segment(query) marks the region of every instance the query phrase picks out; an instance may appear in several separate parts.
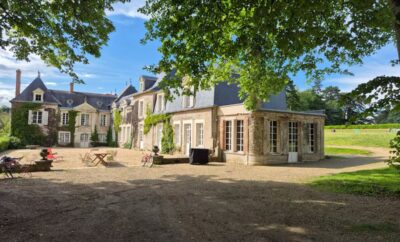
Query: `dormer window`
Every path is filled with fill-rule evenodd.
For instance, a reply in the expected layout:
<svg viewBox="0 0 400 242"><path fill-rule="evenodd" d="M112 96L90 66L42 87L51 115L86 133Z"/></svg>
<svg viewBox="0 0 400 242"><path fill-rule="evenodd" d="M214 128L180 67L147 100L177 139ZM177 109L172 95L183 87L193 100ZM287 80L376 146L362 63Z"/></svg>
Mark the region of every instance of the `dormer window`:
<svg viewBox="0 0 400 242"><path fill-rule="evenodd" d="M190 108L194 106L194 96L192 95L188 96L186 95L184 96L183 97L183 107L186 108Z"/></svg>
<svg viewBox="0 0 400 242"><path fill-rule="evenodd" d="M42 95L40 94L35 94L35 101L42 102Z"/></svg>
<svg viewBox="0 0 400 242"><path fill-rule="evenodd" d="M43 101L44 97L43 99L44 91L41 89L39 88L33 91L33 101L36 102L43 102L44 100Z"/></svg>
<svg viewBox="0 0 400 242"><path fill-rule="evenodd" d="M165 110L165 104L164 95L162 94L158 94L157 97L157 111L160 112Z"/></svg>

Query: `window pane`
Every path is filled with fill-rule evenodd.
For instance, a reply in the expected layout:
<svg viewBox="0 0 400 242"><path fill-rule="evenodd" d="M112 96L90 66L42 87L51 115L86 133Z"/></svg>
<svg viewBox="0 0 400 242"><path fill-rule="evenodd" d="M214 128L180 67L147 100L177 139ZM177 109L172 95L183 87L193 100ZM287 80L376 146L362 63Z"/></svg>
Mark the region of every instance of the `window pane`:
<svg viewBox="0 0 400 242"><path fill-rule="evenodd" d="M296 122L289 122L289 152L297 152L298 150L298 123Z"/></svg>
<svg viewBox="0 0 400 242"><path fill-rule="evenodd" d="M196 126L196 145L198 146L202 146L204 141L204 130L203 123L197 123Z"/></svg>
<svg viewBox="0 0 400 242"><path fill-rule="evenodd" d="M270 137L269 135L270 141L270 152L272 153L276 153L278 152L277 147L277 121L271 121L269 122L270 128Z"/></svg>
<svg viewBox="0 0 400 242"><path fill-rule="evenodd" d="M236 123L237 127L236 132L236 150L239 151L243 151L243 139L244 135L243 120L237 120Z"/></svg>
<svg viewBox="0 0 400 242"><path fill-rule="evenodd" d="M227 150L231 150L232 148L232 139L231 141L232 135L232 122L230 121L225 121L225 149Z"/></svg>

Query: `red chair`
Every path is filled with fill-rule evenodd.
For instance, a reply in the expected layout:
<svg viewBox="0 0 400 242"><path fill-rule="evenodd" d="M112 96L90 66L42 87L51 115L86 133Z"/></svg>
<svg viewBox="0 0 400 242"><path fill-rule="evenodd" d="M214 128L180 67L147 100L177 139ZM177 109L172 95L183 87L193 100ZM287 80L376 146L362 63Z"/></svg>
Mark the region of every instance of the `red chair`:
<svg viewBox="0 0 400 242"><path fill-rule="evenodd" d="M47 157L48 160L58 161L62 161L64 160L62 156L58 156L57 153L53 153L51 148L48 148L48 153L49 153Z"/></svg>

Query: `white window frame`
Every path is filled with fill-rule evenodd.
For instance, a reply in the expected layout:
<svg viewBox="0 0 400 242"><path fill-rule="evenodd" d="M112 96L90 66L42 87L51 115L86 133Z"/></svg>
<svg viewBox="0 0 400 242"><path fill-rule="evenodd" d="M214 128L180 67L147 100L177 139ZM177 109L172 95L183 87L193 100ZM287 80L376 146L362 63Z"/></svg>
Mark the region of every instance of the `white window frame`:
<svg viewBox="0 0 400 242"><path fill-rule="evenodd" d="M288 148L289 152L298 152L298 133L299 123L296 121L289 121L288 124L288 132L289 136L288 143Z"/></svg>
<svg viewBox="0 0 400 242"><path fill-rule="evenodd" d="M269 152L272 153L278 153L278 121L274 120L270 120L269 123L269 133L270 131L269 138Z"/></svg>
<svg viewBox="0 0 400 242"><path fill-rule="evenodd" d="M62 112L61 117L61 124L64 125L68 125L69 121L69 113L67 112Z"/></svg>
<svg viewBox="0 0 400 242"><path fill-rule="evenodd" d="M198 147L204 147L204 121L196 121L195 124L196 140L195 140L197 148ZM199 131L198 126L202 127L201 128Z"/></svg>
<svg viewBox="0 0 400 242"><path fill-rule="evenodd" d="M34 101L37 102L43 102L43 94L35 93L34 96Z"/></svg>
<svg viewBox="0 0 400 242"><path fill-rule="evenodd" d="M144 115L144 101L142 100L139 101L138 114L139 118L142 118Z"/></svg>
<svg viewBox="0 0 400 242"><path fill-rule="evenodd" d="M32 111L32 124L43 124L43 111L37 110L39 111ZM39 118L40 116L40 120Z"/></svg>
<svg viewBox="0 0 400 242"><path fill-rule="evenodd" d="M107 115L105 114L100 114L100 126L102 126L103 127L107 125Z"/></svg>
<svg viewBox="0 0 400 242"><path fill-rule="evenodd" d="M233 142L232 137L233 136L232 134L233 128L232 123L233 125L233 120L224 120L224 136L225 142L224 146L225 150L230 151L232 151L233 146L232 145Z"/></svg>
<svg viewBox="0 0 400 242"><path fill-rule="evenodd" d="M158 94L157 97L157 111L160 112L164 111L165 109L165 105L164 94Z"/></svg>
<svg viewBox="0 0 400 242"><path fill-rule="evenodd" d="M139 124L139 129L138 136L139 136L138 138L139 142L145 141L144 140L144 126L143 124Z"/></svg>
<svg viewBox="0 0 400 242"><path fill-rule="evenodd" d="M66 131L59 131L58 134L58 143L61 144L69 144L71 141L71 136L70 132ZM67 136L68 138L68 139L66 138Z"/></svg>
<svg viewBox="0 0 400 242"><path fill-rule="evenodd" d="M307 152L310 153L315 153L316 151L316 124L314 123L308 123L306 124L307 132Z"/></svg>
<svg viewBox="0 0 400 242"><path fill-rule="evenodd" d="M107 134L101 133L102 134L98 134L100 144L101 143L106 143L107 141Z"/></svg>
<svg viewBox="0 0 400 242"><path fill-rule="evenodd" d="M89 126L89 123L90 115L86 113L82 113L80 118L80 122L81 126Z"/></svg>
<svg viewBox="0 0 400 242"><path fill-rule="evenodd" d="M244 120L242 119L237 119L236 121L235 119L236 131L236 138L235 136L236 142L236 151L239 152L243 152L244 150ZM239 125L240 124L242 125Z"/></svg>
<svg viewBox="0 0 400 242"><path fill-rule="evenodd" d="M181 126L180 122L175 122L173 123L174 133L174 141L175 145L180 145L181 141ZM177 129L175 128L178 127Z"/></svg>

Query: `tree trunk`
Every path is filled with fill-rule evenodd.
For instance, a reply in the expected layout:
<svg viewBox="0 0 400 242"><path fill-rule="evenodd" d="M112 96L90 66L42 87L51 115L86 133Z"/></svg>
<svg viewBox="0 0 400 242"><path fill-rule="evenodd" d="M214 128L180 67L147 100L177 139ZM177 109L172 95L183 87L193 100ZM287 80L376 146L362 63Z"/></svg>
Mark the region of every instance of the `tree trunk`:
<svg viewBox="0 0 400 242"><path fill-rule="evenodd" d="M398 53L398 61L400 61L400 0L390 0L391 9L394 16L394 26L396 41L396 45Z"/></svg>

